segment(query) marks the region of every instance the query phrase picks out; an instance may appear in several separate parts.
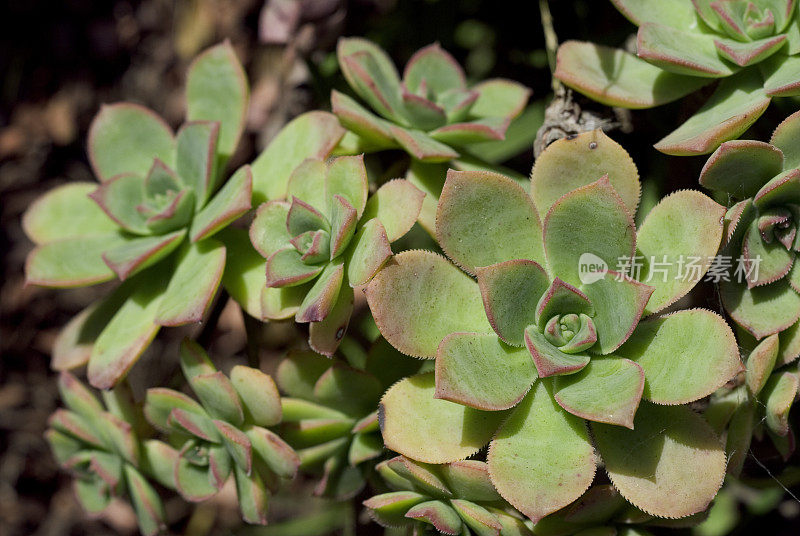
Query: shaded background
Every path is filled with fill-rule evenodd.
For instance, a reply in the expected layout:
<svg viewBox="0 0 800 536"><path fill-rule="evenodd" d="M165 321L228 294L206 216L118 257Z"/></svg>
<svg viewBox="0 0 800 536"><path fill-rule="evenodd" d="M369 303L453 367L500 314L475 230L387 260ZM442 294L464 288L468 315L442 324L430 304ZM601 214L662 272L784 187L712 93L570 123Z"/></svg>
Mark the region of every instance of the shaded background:
<svg viewBox="0 0 800 536"><path fill-rule="evenodd" d="M501 75L531 86L535 99L546 99L552 85L536 3L487 0L307 0L296 21L274 0L146 0L140 2L112 0L13 0L0 7L0 247L3 252L0 297L0 535L136 534L134 517L125 505L115 503L101 519L88 519L75 503L67 475L58 472L42 436L48 415L58 406L54 375L49 369L49 350L58 328L104 290L96 288L58 291L24 286L22 267L32 245L21 232L20 216L30 203L44 191L69 180L93 180L83 144L90 121L102 103L128 99L152 108L177 127L183 115L183 77L189 60L203 48L228 37L248 71L252 95L247 131L231 166L251 161L285 121L310 108L326 108L331 87L343 87L333 52L338 35L361 35L380 43L401 66L415 50L437 40L458 58L472 79ZM700 106L704 96L698 94L655 110L631 114L632 131L611 133L632 155L642 174L663 193L694 186L705 158L670 158L655 152L650 146ZM635 29L607 2L595 0L551 1L555 28L560 40L574 38L622 47ZM271 514L275 521L291 520L272 529L236 529L240 534L301 535L290 521L310 512L315 522L305 526L304 535L337 531L358 517L360 511L296 498L309 495L306 483L299 481L289 496L276 497ZM235 529L238 517L232 498L224 494L211 505L193 511L179 500L166 503L170 517L182 519L172 530L188 534L222 534ZM756 519L746 509L736 534L798 534L800 504L781 492L753 499L750 510L778 505L768 516ZM169 378L176 368L175 345L188 330L165 330L148 353L133 380L143 386ZM241 357L245 339L237 307L223 307L217 329L204 335L213 341L212 354L235 360ZM271 371L278 351L294 334L292 325L265 327L272 350L262 354L262 367ZM767 140L770 129L791 111L792 102L782 109L774 104L748 136ZM530 148L512 161L511 166L527 174L534 158ZM700 294L700 305L720 310L713 287ZM357 524L359 533L381 534L376 525ZM752 470L761 477L769 476L757 465Z"/></svg>

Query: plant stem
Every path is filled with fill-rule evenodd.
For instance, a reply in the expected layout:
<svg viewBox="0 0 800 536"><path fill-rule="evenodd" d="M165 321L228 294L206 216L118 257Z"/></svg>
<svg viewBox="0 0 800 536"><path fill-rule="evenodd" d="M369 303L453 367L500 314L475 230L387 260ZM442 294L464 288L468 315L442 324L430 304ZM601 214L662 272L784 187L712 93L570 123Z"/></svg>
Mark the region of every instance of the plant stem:
<svg viewBox="0 0 800 536"><path fill-rule="evenodd" d="M558 39L553 26L553 21L548 2L548 0L539 0L539 4L540 16L545 38L545 43L549 66L551 71L551 84L553 91L556 92L562 87L561 82L552 76L555 72L556 68L556 54L558 46Z"/></svg>

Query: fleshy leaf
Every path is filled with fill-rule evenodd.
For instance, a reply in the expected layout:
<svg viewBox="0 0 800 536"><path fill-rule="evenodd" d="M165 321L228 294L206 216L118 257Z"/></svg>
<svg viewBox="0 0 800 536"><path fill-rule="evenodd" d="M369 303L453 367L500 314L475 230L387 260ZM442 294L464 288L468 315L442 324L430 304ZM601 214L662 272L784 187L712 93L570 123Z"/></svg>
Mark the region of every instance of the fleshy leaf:
<svg viewBox="0 0 800 536"><path fill-rule="evenodd" d="M389 127L393 137L401 146L405 150L412 156L420 161L428 163L446 162L458 157L460 155L447 145L432 138L422 131L404 128L393 125Z"/></svg>
<svg viewBox="0 0 800 536"><path fill-rule="evenodd" d="M112 234L61 240L39 246L31 251L26 260L25 267L26 283L31 284L52 287L65 288L85 286L100 283L114 278L115 274L103 260L103 253L125 242L120 234Z"/></svg>
<svg viewBox="0 0 800 536"><path fill-rule="evenodd" d="M90 125L87 143L89 156L95 174L101 182L123 173L134 173L144 176L150 168L155 157L169 164L174 161L175 142L171 128L155 113L141 106L130 103L119 103L103 106Z"/></svg>
<svg viewBox="0 0 800 536"><path fill-rule="evenodd" d="M277 251L291 245L291 238L286 227L286 223L290 204L283 201L270 201L259 206L249 230L250 240L253 246L264 258L268 258Z"/></svg>
<svg viewBox="0 0 800 536"><path fill-rule="evenodd" d="M629 338L637 325L653 292L653 287L644 284L633 280L621 274L610 272L605 277L581 287L588 297L595 310L595 315L592 320L597 332L597 343L591 348L591 352L598 352L602 354L608 354L614 351Z"/></svg>
<svg viewBox="0 0 800 536"><path fill-rule="evenodd" d="M220 242L210 239L199 243L185 243L178 257L174 271L160 303L155 321L162 326L177 326L202 321L210 307L216 294L225 267L226 249Z"/></svg>
<svg viewBox="0 0 800 536"><path fill-rule="evenodd" d="M637 38L637 52L638 56L670 72L694 76L715 78L732 75L734 71L727 63L720 58L713 40L710 36L699 33L691 33L657 23L646 23L640 26Z"/></svg>
<svg viewBox="0 0 800 536"><path fill-rule="evenodd" d="M712 96L699 111L677 129L654 145L656 149L666 154L682 156L705 154L712 152L723 142L737 137L749 128L767 108L771 98L765 94L760 77L756 73L746 70L741 73L722 80Z"/></svg>
<svg viewBox="0 0 800 536"><path fill-rule="evenodd" d="M355 208L343 197L337 194L332 197L330 211L331 215L330 217L331 231L329 245L329 255L330 259L336 258L346 249L354 235L358 217Z"/></svg>
<svg viewBox="0 0 800 536"><path fill-rule="evenodd" d="M295 315L313 283L308 283L298 286L278 288L272 288L266 287L262 284L260 291L259 314L254 316L263 320L285 320L291 318Z"/></svg>
<svg viewBox="0 0 800 536"><path fill-rule="evenodd" d="M40 197L27 209L22 218L22 226L26 236L38 245L66 239L108 234L113 234L119 227L87 196L98 187L95 183L83 182L70 182L49 191Z"/></svg>
<svg viewBox="0 0 800 536"><path fill-rule="evenodd" d="M365 507L369 509L371 518L377 523L386 527L392 527L403 526L412 522L404 517L406 513L417 504L425 502L427 498L422 494L412 491L396 491L375 496L363 502Z"/></svg>
<svg viewBox="0 0 800 536"><path fill-rule="evenodd" d="M226 41L205 51L194 60L188 69L186 83L187 118L192 121L199 120L219 121L220 126L218 151L226 157L230 156L235 150L244 127L248 104L249 91L245 73L229 41Z"/></svg>
<svg viewBox="0 0 800 536"><path fill-rule="evenodd" d="M645 381L645 375L641 367L632 361L610 357L594 358L582 370L575 374L556 377L554 385L554 398L561 407L572 414L592 421L618 425L632 428L635 413L641 399Z"/></svg>
<svg viewBox="0 0 800 536"><path fill-rule="evenodd" d="M758 263L758 270L746 279L749 288L767 285L785 277L791 269L795 258L795 253L789 250L781 243L776 240L769 244L763 239L756 222L748 227L743 239L741 254L745 266L752 266L755 259ZM797 174L800 178L800 170Z"/></svg>
<svg viewBox="0 0 800 536"><path fill-rule="evenodd" d="M216 185L216 178L218 173L217 148L220 130L220 123L211 121L192 121L183 125L178 132L175 169L182 183L194 190L196 201L196 210L202 208Z"/></svg>
<svg viewBox="0 0 800 536"><path fill-rule="evenodd" d="M709 83L709 79L668 72L626 51L585 42L567 41L557 49L557 68L554 76L570 87L606 105L637 109L654 107L679 99Z"/></svg>
<svg viewBox="0 0 800 536"><path fill-rule="evenodd" d="M680 518L705 510L720 488L725 474L726 456L719 440L705 421L686 406L657 406L643 401L636 413L633 429L597 423L592 425L595 441L612 483L628 501L645 512L661 517Z"/></svg>
<svg viewBox="0 0 800 536"><path fill-rule="evenodd" d="M584 368L591 361L587 354L569 354L561 351L550 343L534 324L525 329L525 343L531 355L539 377L544 378L556 375L572 374Z"/></svg>
<svg viewBox="0 0 800 536"><path fill-rule="evenodd" d="M391 256L392 252L385 230L379 220L373 218L365 223L355 235L347 257L347 278L350 285L354 287L366 284L380 269Z"/></svg>
<svg viewBox="0 0 800 536"><path fill-rule="evenodd" d="M376 217L383 225L389 242L393 242L407 233L416 221L422 206L425 194L410 182L402 179L393 179L382 185L368 200L362 217L365 221Z"/></svg>
<svg viewBox="0 0 800 536"><path fill-rule="evenodd" d="M473 274L476 267L486 266L513 259L527 259L542 262L544 257L542 248L540 220L532 201L526 192L509 178L491 172L460 172L449 170L441 195L436 215L436 239L450 258Z"/></svg>
<svg viewBox="0 0 800 536"><path fill-rule="evenodd" d="M89 195L106 214L110 218L122 228L136 234L149 234L144 215L137 208L143 203L145 195L143 175L126 173L113 176L108 179ZM152 166L147 170L151 170L156 166Z"/></svg>
<svg viewBox="0 0 800 536"><path fill-rule="evenodd" d="M447 119L445 111L442 107L424 97L403 91L401 104L402 106L402 113L414 127L425 131L436 129L446 123Z"/></svg>
<svg viewBox="0 0 800 536"><path fill-rule="evenodd" d="M786 278L767 285L748 289L746 284L735 281L720 281L720 293L725 309L734 321L755 337L759 339L784 330L795 324L800 316L800 296L792 290Z"/></svg>
<svg viewBox="0 0 800 536"><path fill-rule="evenodd" d="M546 213L553 204L563 195L577 188L588 185L604 175L608 175L611 184L622 199L631 214L635 214L639 203L641 186L637 169L631 158L623 148L599 129L556 140L536 159L531 175L531 194L540 213ZM568 174L563 173L565 169L571 170Z"/></svg>
<svg viewBox="0 0 800 536"><path fill-rule="evenodd" d="M326 182L326 194L329 199L341 194L355 209L360 219L363 213L368 194L368 180L362 154L357 156L343 156L335 159L329 164Z"/></svg>
<svg viewBox="0 0 800 536"><path fill-rule="evenodd" d="M325 266L322 272L301 303L295 316L295 321L300 323L321 321L329 314L336 302L339 290L343 283L344 267L341 263L332 263Z"/></svg>
<svg viewBox="0 0 800 536"><path fill-rule="evenodd" d="M102 255L104 261L117 275L122 281L154 264L168 255L178 247L186 234L186 230L182 229L163 236L142 237L134 239L105 251Z"/></svg>
<svg viewBox="0 0 800 536"><path fill-rule="evenodd" d="M162 274L152 273L140 279L130 296L115 314L97 339L92 351L87 372L90 384L99 389L107 389L112 387L127 374L128 370L132 367L157 333L159 327L155 320L160 301L160 296L166 286Z"/></svg>
<svg viewBox="0 0 800 536"><path fill-rule="evenodd" d="M611 0L616 8L627 18L637 26L649 22L658 22L675 28L690 27L696 24L696 14L695 9L690 0L681 0L668 4L655 0Z"/></svg>
<svg viewBox="0 0 800 536"><path fill-rule="evenodd" d="M388 390L381 400L378 415L384 442L388 448L412 459L428 463L445 463L467 458L486 445L496 429L506 416L505 412L483 412L451 402L434 398L435 384L433 372L403 379Z"/></svg>
<svg viewBox="0 0 800 536"><path fill-rule="evenodd" d="M266 290L266 277L264 265L264 259L253 247L245 230L232 228L225 228L216 237L226 246L226 258L222 281L225 288L232 298L241 305L244 311L251 316L260 319L262 318L261 303L262 291ZM288 289L272 289L276 292L297 290L296 288Z"/></svg>
<svg viewBox="0 0 800 536"><path fill-rule="evenodd" d="M639 230L637 237L637 256L645 258L637 279L655 288L647 304L644 314L650 314L661 310L670 305L690 291L705 275L718 249L722 238L725 209L704 194L691 190L683 190L671 194L661 200L647 215ZM698 257L700 261L692 271L680 261ZM651 265L651 259L659 265Z"/></svg>
<svg viewBox="0 0 800 536"><path fill-rule="evenodd" d="M709 189L726 192L739 199L743 199L754 196L763 185L783 170L784 157L781 150L772 145L763 142L748 140L734 140L723 143L712 155L704 166L700 176L700 184Z"/></svg>
<svg viewBox="0 0 800 536"><path fill-rule="evenodd" d="M536 370L526 349L511 347L502 342L493 334L453 333L445 338L439 346L436 361L436 398L452 401L482 410L493 411L511 408L523 398L537 377Z"/></svg>
<svg viewBox="0 0 800 536"><path fill-rule="evenodd" d="M245 419L259 426L273 426L281 421L281 412L280 395L272 378L258 369L237 365L231 370L230 379L241 401Z"/></svg>
<svg viewBox="0 0 800 536"><path fill-rule="evenodd" d="M746 362L746 383L748 390L753 396L757 396L766 384L775 365L779 347L779 338L778 334L773 334L761 341L749 355Z"/></svg>
<svg viewBox="0 0 800 536"><path fill-rule="evenodd" d="M490 445L488 456L489 470L492 482L503 497L516 508L535 522L577 499L590 485L595 473L595 456L586 425L578 418L566 412L556 404L552 396L552 388L547 381L540 381L517 407L500 429Z"/></svg>
<svg viewBox="0 0 800 536"><path fill-rule="evenodd" d="M360 97L369 103L372 108L385 117L394 120L400 119L397 114L400 86L400 78L389 56L379 47L368 40L357 38L341 38L337 44L337 57L341 70L348 83Z"/></svg>
<svg viewBox="0 0 800 536"><path fill-rule="evenodd" d="M251 475L252 463L252 446L250 441L244 433L229 423L221 420L214 420L213 422L217 429L222 439L222 441L235 463L235 467L243 470L246 474Z"/></svg>
<svg viewBox="0 0 800 536"><path fill-rule="evenodd" d="M439 43L434 43L423 48L414 53L408 61L403 72L403 82L408 90L414 93L419 92L420 86L424 84L427 89L435 94L439 94L454 88L464 88L466 84L465 75L461 67L451 55L440 47Z"/></svg>
<svg viewBox="0 0 800 536"><path fill-rule="evenodd" d="M764 388L761 398L765 401L766 424L774 433L780 436L786 436L789 431L789 426L788 417L789 411L797 395L799 382L797 374L793 372L784 371L772 375Z"/></svg>
<svg viewBox="0 0 800 536"><path fill-rule="evenodd" d="M474 120L467 122L450 124L440 127L428 134L433 138L438 141L452 145L461 146L491 141L504 140L505 133L509 126L509 120L504 118L490 117L485 119Z"/></svg>
<svg viewBox="0 0 800 536"><path fill-rule="evenodd" d="M524 346L524 329L536 321L536 305L549 286L547 274L541 266L532 260L516 259L476 269L478 282L487 318L497 335L507 343L516 346Z"/></svg>
<svg viewBox="0 0 800 536"><path fill-rule="evenodd" d="M762 69L765 78L764 85L765 94L772 97L790 97L800 95L800 82L797 77L797 73L800 68L800 59L796 56L787 56L779 52L775 54L759 65Z"/></svg>
<svg viewBox="0 0 800 536"><path fill-rule="evenodd" d="M497 117L508 118L513 118L519 115L524 108L531 93L530 89L516 82L505 79L491 79L480 82L470 89L478 93L478 97L470 109L470 115L481 118Z"/></svg>
<svg viewBox="0 0 800 536"><path fill-rule="evenodd" d="M163 505L157 492L133 466L125 464L124 468L128 491L136 513L140 531L145 535L155 535L165 528L166 515Z"/></svg>
<svg viewBox="0 0 800 536"><path fill-rule="evenodd" d="M347 330L354 306L354 291L349 285L342 285L333 308L324 319L318 322L312 322L309 327L309 344L315 352L331 357L339 346Z"/></svg>
<svg viewBox="0 0 800 536"><path fill-rule="evenodd" d="M219 490L210 480L207 468L198 466L188 461L185 457L181 456L178 460L174 467L174 479L178 493L186 500L192 502L201 502L206 500L215 495Z"/></svg>
<svg viewBox="0 0 800 536"><path fill-rule="evenodd" d="M254 472L249 474L237 465L234 465L234 472L238 501L243 520L248 523L262 525L267 524L267 512L269 501L269 494L258 472Z"/></svg>
<svg viewBox="0 0 800 536"><path fill-rule="evenodd" d="M419 223L431 236L435 236L435 225L438 202L446 177L448 169L448 165L444 164L435 164L412 161L409 166L405 178L425 194L418 219Z"/></svg>
<svg viewBox="0 0 800 536"><path fill-rule="evenodd" d="M267 466L273 472L279 477L291 479L296 475L300 461L298 456L291 447L276 434L267 429L256 426L250 427L245 432L252 445L254 452Z"/></svg>
<svg viewBox="0 0 800 536"><path fill-rule="evenodd" d="M455 535L460 533L462 528L462 521L458 514L452 507L448 506L444 501L428 501L420 503L412 507L406 512L405 517L428 522L441 533L451 535Z"/></svg>
<svg viewBox="0 0 800 536"><path fill-rule="evenodd" d="M734 377L742 369L736 340L730 328L718 314L704 309L693 309L680 311L658 318L647 320L639 324L629 339L616 353L634 361L644 369L646 379L644 394L645 398L658 404L684 404L708 396Z"/></svg>
<svg viewBox="0 0 800 536"><path fill-rule="evenodd" d="M800 169L789 169L773 178L764 185L756 194L753 201L756 207L760 210L776 205L790 203L800 203Z"/></svg>
<svg viewBox="0 0 800 536"><path fill-rule="evenodd" d="M459 499L453 499L449 502L453 507L458 512L465 524L480 536L499 536L502 526L496 516L481 506L472 502Z"/></svg>
<svg viewBox="0 0 800 536"><path fill-rule="evenodd" d="M541 295L536 307L536 321L540 330L543 330L550 319L554 316L566 314L577 314L594 315L595 312L592 304L587 296L578 289L556 277L549 286L546 292Z"/></svg>
<svg viewBox="0 0 800 536"><path fill-rule="evenodd" d="M486 319L478 285L444 258L431 252L415 250L399 253L376 275L366 288L366 296L371 310L383 336L396 348L405 354L417 357L434 357L440 342L445 336L457 331L491 332L491 327ZM434 323L430 322L431 317L438 320Z"/></svg>
<svg viewBox="0 0 800 536"><path fill-rule="evenodd" d="M205 412L198 402L187 395L167 388L151 388L147 390L145 402L143 410L145 417L150 424L162 432L168 432L170 429L169 419L173 410L180 410L184 412L204 415Z"/></svg>
<svg viewBox="0 0 800 536"><path fill-rule="evenodd" d="M632 216L610 182L607 175L598 180L564 195L550 207L544 222L544 247L550 271L568 283L576 285L580 283L579 268L579 260L582 255L589 253L599 258L609 266L616 266L621 258L630 258L635 250L636 234ZM596 229L604 229L602 234L597 234Z"/></svg>
<svg viewBox="0 0 800 536"><path fill-rule="evenodd" d="M389 148L396 145L386 121L376 116L348 96L333 89L331 93L331 105L333 113L338 117L342 125L350 131L356 133L360 137L379 148Z"/></svg>
<svg viewBox="0 0 800 536"><path fill-rule="evenodd" d="M285 196L290 176L293 170L308 158L325 159L331 152L345 133L336 116L325 112L315 111L300 115L285 126L252 164L253 184L253 204L257 205L265 201L278 199Z"/></svg>
<svg viewBox="0 0 800 536"><path fill-rule="evenodd" d="M252 185L252 173L249 166L244 166L237 171L211 200L193 219L190 234L191 240L195 242L209 237L248 211L251 207Z"/></svg>
<svg viewBox="0 0 800 536"><path fill-rule="evenodd" d="M300 285L312 280L320 274L324 269L324 265L308 265L303 262L300 255L294 247L286 247L275 252L267 259L266 268L266 286L275 288Z"/></svg>
<svg viewBox="0 0 800 536"><path fill-rule="evenodd" d="M782 151L784 158L784 169L791 169L800 167L800 136L800 111L798 111L788 117L779 124L774 131L769 143Z"/></svg>
<svg viewBox="0 0 800 536"><path fill-rule="evenodd" d="M329 217L328 197L326 191L326 179L328 168L324 160L318 159L306 159L293 170L290 176L287 188L286 200L290 200L296 197Z"/></svg>
<svg viewBox="0 0 800 536"><path fill-rule="evenodd" d="M714 43L720 55L724 58L742 67L746 67L763 61L783 47L786 39L786 35L780 35L766 38L751 42L744 43L734 39L720 38L715 38Z"/></svg>

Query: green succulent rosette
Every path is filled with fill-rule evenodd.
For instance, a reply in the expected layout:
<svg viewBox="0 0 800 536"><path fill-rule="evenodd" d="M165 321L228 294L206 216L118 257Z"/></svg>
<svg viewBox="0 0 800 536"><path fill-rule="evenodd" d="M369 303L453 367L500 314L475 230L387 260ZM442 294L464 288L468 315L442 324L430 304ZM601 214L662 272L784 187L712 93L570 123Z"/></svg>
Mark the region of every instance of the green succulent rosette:
<svg viewBox="0 0 800 536"><path fill-rule="evenodd" d="M737 140L725 143L707 160L700 177L700 184L725 198L730 206L725 217L724 254L728 261L719 284L723 305L732 319L752 336L759 339L785 331L783 363L800 356L800 346L792 342L800 314L800 269L794 261L800 246L800 136L800 113L796 113L785 120L775 131L770 143L751 140Z"/></svg>
<svg viewBox="0 0 800 536"><path fill-rule="evenodd" d="M378 458L385 452L379 429L377 409L381 396L389 386L404 377L418 372L423 363L400 354L383 339L375 341L366 352L356 342L347 338L351 364L329 359L311 351L291 351L279 366L276 375L277 385L286 396L282 397L283 420L277 431L298 453L300 460L300 471L321 476L314 491L318 495L342 500L351 498L362 491Z"/></svg>
<svg viewBox="0 0 800 536"><path fill-rule="evenodd" d="M501 497L492 485L487 464L476 460L465 460L439 465L421 463L402 456L380 462L377 467L378 474L391 491L371 497L363 503L372 518L382 526L388 527L413 529L416 534L434 530L444 534L492 534L502 536L528 536L532 534L530 524Z"/></svg>
<svg viewBox="0 0 800 536"><path fill-rule="evenodd" d="M45 436L59 465L73 475L75 495L83 508L90 514L99 514L107 508L113 497L128 497L135 511L140 532L148 536L160 533L165 524L165 512L159 493L147 479L151 478L168 488L174 488L171 472L166 468L178 453L164 443L154 440L141 440L139 433L143 420L126 387L120 386L114 390L102 392L107 409L91 391L69 372L63 371L59 379L58 386L65 408L57 409L50 417Z"/></svg>
<svg viewBox="0 0 800 536"><path fill-rule="evenodd" d="M158 115L136 104L121 103L104 106L89 127L88 155L99 184L74 181L50 191L30 206L23 219L24 230L36 245L26 261L26 279L29 284L61 288L93 285L117 278L122 282L111 293L76 316L64 329L55 344L52 366L61 371L88 363L89 382L97 388L110 388L124 377L162 326L176 326L200 322L212 303L226 267L226 247L213 235L251 208L252 173L246 165L225 180L225 164L236 147L244 125L249 93L244 72L228 42L203 52L188 69L186 95L188 121L175 133Z"/></svg>
<svg viewBox="0 0 800 536"><path fill-rule="evenodd" d="M240 365L233 367L229 377L216 369L203 349L193 341L185 340L181 347L181 369L199 402L180 392L164 388L152 388L147 391L144 415L153 426L167 435L168 441L179 450L170 467L175 488L187 502L201 502L215 496L232 475L235 482L238 501L243 520L253 524L266 524L270 494L276 492L284 480L293 479L300 461L293 449L276 434L268 429L281 421L282 411L277 387L271 377L257 369Z"/></svg>
<svg viewBox="0 0 800 536"><path fill-rule="evenodd" d="M392 254L391 244L409 231L417 219L425 195L405 179L396 179L383 184L368 200L368 179L362 156L342 156L326 162L319 159L307 159L292 172L288 182L286 200L272 200L260 206L250 228L250 238L253 246L266 260L265 285L261 290L261 318L273 320L293 318L300 323L309 323L309 343L314 350L325 355L333 355L346 331L353 308L354 295L353 288L367 283Z"/></svg>
<svg viewBox="0 0 800 536"><path fill-rule="evenodd" d="M604 104L629 108L650 108L678 99L716 80L722 80L705 105L682 125L654 146L662 152L675 155L707 154L715 150L722 142L738 137L764 112L773 97L788 97L800 95L800 18L795 0L611 0L617 9L638 27L636 55L620 50L585 42L567 41L558 50L556 78L580 92Z"/></svg>
<svg viewBox="0 0 800 536"><path fill-rule="evenodd" d="M334 91L331 96L332 110L344 127L357 136L357 140L343 139L343 146L356 145L367 151L400 148L419 161L431 163L453 160L473 144L489 141L503 140L510 121L523 111L531 90L515 82L503 79L488 80L468 87L464 71L454 58L435 43L415 52L406 65L401 78L388 54L372 42L358 38L341 38L337 46L337 55L341 71L353 91L371 110L344 94Z"/></svg>
<svg viewBox="0 0 800 536"><path fill-rule="evenodd" d="M437 238L443 250L463 271L441 256L428 251L406 251L395 256L366 287L367 301L383 336L404 355L435 359L435 372L406 378L387 391L381 402L381 428L387 448L424 463L447 463L467 458L489 443L488 466L493 485L510 504L535 521L575 501L592 483L599 454L614 485L627 500L652 516L682 518L706 509L722 483L726 459L718 438L704 420L683 404L707 397L741 370L734 334L719 315L701 308L655 315L684 295L702 278L709 264L692 277L676 278L680 256L713 257L722 237L724 208L697 191L680 191L665 198L648 213L637 233L632 216L639 202L638 172L624 149L597 130L554 143L541 155L533 169L530 194L509 178L486 172L449 172L437 210ZM666 276L651 278L649 265L634 278L608 269L585 281L581 266L586 258L613 267L635 255L669 261Z"/></svg>
<svg viewBox="0 0 800 536"><path fill-rule="evenodd" d="M497 170L512 175L520 182L527 178L497 165L510 155L508 148L530 146L537 127L515 126L513 133L508 129L511 121L528 115L528 110L523 113L530 94L530 89L510 80L492 79L469 85L463 70L453 57L436 43L417 51L408 61L401 77L387 53L370 41L358 38L341 38L336 49L341 72L355 94L367 107L347 95L334 90L331 95L332 111L347 130L335 150L337 154L360 154L392 149L401 149L411 156L405 178L426 194L419 218L419 224L433 236L435 229L435 210L447 168ZM490 146L500 151L485 150Z"/></svg>

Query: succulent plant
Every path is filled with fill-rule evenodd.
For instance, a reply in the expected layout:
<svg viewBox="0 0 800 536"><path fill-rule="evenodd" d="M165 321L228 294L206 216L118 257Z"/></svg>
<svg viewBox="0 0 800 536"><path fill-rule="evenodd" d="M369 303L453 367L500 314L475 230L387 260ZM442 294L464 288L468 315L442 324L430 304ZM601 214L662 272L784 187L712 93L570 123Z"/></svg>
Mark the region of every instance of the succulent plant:
<svg viewBox="0 0 800 536"><path fill-rule="evenodd" d="M254 248L266 258L266 279L261 298L262 317L266 319L284 319L294 317L296 322L310 323L309 343L315 351L327 355L334 353L346 331L353 307L354 294L352 288L367 283L392 254L390 244L408 232L417 219L424 194L406 180L398 179L387 182L368 199L368 180L362 156L342 156L327 162L317 159L307 159L293 171L288 182L286 201L274 200L260 206L250 229L250 237Z"/></svg>
<svg viewBox="0 0 800 536"><path fill-rule="evenodd" d="M506 536L528 536L532 534L527 522L497 493L490 479L487 463L475 460L463 460L441 465L421 463L402 456L378 463L377 471L391 491L374 496L364 502L372 518L378 523L386 527L410 527L424 530L432 528L443 534L490 534Z"/></svg>
<svg viewBox="0 0 800 536"><path fill-rule="evenodd" d="M379 413L385 446L407 457L426 463L447 463L471 456L489 442L489 474L500 495L534 522L574 501L589 487L595 474L596 448L614 485L628 501L655 517L682 518L705 509L722 483L726 459L717 437L699 415L680 405L708 396L741 370L734 334L718 314L702 309L683 310L642 320L642 316L657 313L688 292L709 268L707 260L697 274L679 279L677 259L685 255L714 256L721 239L724 208L697 191L682 191L666 197L649 212L637 234L632 217L639 200L639 176L626 151L598 130L554 143L539 157L533 170L530 195L509 178L486 172L449 172L437 210L437 239L447 256L463 270L431 251L406 251L395 256L366 287L367 301L383 336L404 355L436 359L435 374L422 374L399 381L383 396ZM658 259L663 268L649 262L636 278L606 268L630 261L634 255ZM604 270L585 271L587 261ZM664 279L649 277L664 269ZM585 422L591 424L594 446Z"/></svg>
<svg viewBox="0 0 800 536"><path fill-rule="evenodd" d="M800 269L794 261L800 246L800 141L800 112L788 117L775 131L770 143L748 140L736 140L724 143L707 161L700 176L700 184L727 198L730 207L726 215L725 255L730 261L719 283L723 305L734 321L757 339L790 329L798 329L796 325L800 316ZM800 352L797 347L786 359L794 359Z"/></svg>
<svg viewBox="0 0 800 536"><path fill-rule="evenodd" d="M154 113L130 102L104 106L91 124L88 143L89 158L99 183L73 182L50 191L32 205L23 218L24 231L37 245L26 261L27 283L58 288L91 285L117 278L123 282L109 296L85 309L65 327L55 345L53 367L66 370L88 362L89 382L97 388L109 388L124 377L161 327L201 322L215 295L226 266L226 248L212 236L251 207L252 170L246 165L223 182L226 162L235 149L243 127L249 93L244 72L228 42L201 53L188 70L186 93L188 121L176 133Z"/></svg>
<svg viewBox="0 0 800 536"><path fill-rule="evenodd" d="M270 492L276 491L283 480L294 478L299 462L297 454L275 433L267 429L281 422L282 410L277 388L271 377L257 369L239 365L232 368L229 378L216 369L204 350L196 343L185 339L181 347L180 362L184 375L200 403L178 391L164 388L148 389L144 410L147 420L156 428L169 435L169 441L180 448L172 466L175 488L187 501L196 502L203 501L215 495L232 474L235 481L239 505L244 521L255 524L265 524Z"/></svg>
<svg viewBox="0 0 800 536"><path fill-rule="evenodd" d="M717 79L723 79L706 104L692 117L654 146L667 154L681 155L704 154L714 151L722 142L738 137L764 112L773 97L800 96L800 16L794 0L611 0L617 9L638 27L636 56L624 51L584 42L568 41L559 48L556 77L572 88L607 105L631 108L648 108L678 99Z"/></svg>
<svg viewBox="0 0 800 536"><path fill-rule="evenodd" d="M114 390L102 393L108 410L89 389L68 372L63 371L59 379L58 386L65 408L58 409L51 415L45 436L59 465L74 475L74 490L79 502L89 514L98 514L105 510L113 497L128 495L135 510L140 531L148 535L157 534L163 526L165 517L164 508L157 490L148 482L148 476L168 487L172 487L171 475L163 468L177 454L165 444L154 440L140 441L135 424L142 423L141 416L133 404L128 392L121 386Z"/></svg>
<svg viewBox="0 0 800 536"><path fill-rule="evenodd" d="M419 370L422 362L401 355L383 339L378 339L362 357L362 366L357 368L336 360L332 360L310 351L291 351L279 366L276 375L278 386L287 395L282 398L283 420L278 431L297 451L301 461L300 470L323 475L315 489L315 494L340 499L351 498L362 490L374 461L385 453L378 427L377 410L381 395L392 383ZM360 355L365 351L353 341Z"/></svg>
<svg viewBox="0 0 800 536"><path fill-rule="evenodd" d="M374 43L360 38L341 38L336 46L340 69L351 88L373 111L368 110L356 101L342 93L333 90L331 98L333 112L347 129L358 137L342 140L344 146L354 145L368 151L395 148L403 149L417 160L425 162L444 162L456 158L473 143L504 139L510 120L522 112L531 91L514 81L493 78L468 88L464 71L454 58L436 43L419 50L408 60L401 79L390 57Z"/></svg>
<svg viewBox="0 0 800 536"><path fill-rule="evenodd" d="M739 477L749 452L753 438L762 439L765 431L785 462L793 454L796 446L795 435L789 419L789 413L800 389L800 377L796 363L792 364L796 357L787 362L780 345L779 334L772 334L759 342L743 333L739 340L746 352L746 372L741 385L721 389L713 396L705 413L708 421L717 432L724 433L729 461L728 473Z"/></svg>

